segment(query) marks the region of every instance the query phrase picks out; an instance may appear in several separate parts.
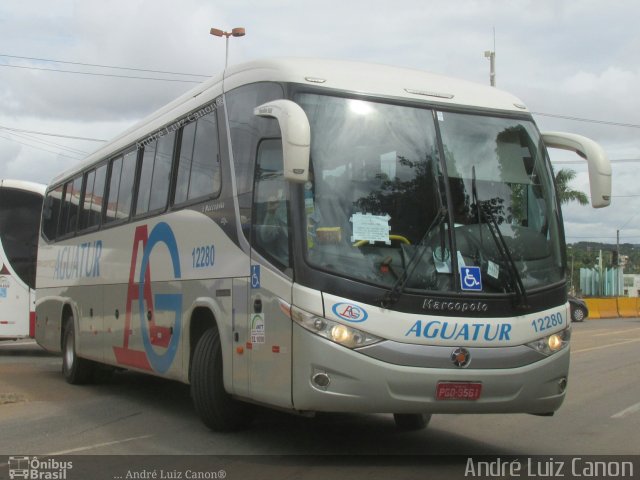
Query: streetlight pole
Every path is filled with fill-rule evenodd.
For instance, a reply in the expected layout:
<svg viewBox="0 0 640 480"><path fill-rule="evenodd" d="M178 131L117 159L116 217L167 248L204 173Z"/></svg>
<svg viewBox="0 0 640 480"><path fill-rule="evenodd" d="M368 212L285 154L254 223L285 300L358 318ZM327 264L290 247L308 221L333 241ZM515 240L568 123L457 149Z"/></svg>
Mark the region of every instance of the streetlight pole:
<svg viewBox="0 0 640 480"><path fill-rule="evenodd" d="M210 28L210 34L219 37L226 37L226 43L225 66L225 71L228 64L228 53L229 37L231 36L236 37L240 37L245 36L246 32L244 27L237 27L228 32L215 28Z"/></svg>

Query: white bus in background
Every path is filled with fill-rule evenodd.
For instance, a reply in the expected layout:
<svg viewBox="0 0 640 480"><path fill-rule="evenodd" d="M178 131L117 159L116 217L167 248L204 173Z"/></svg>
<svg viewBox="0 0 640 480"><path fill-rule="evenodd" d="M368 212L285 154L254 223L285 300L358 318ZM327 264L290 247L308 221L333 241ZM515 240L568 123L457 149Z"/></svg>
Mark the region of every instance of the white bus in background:
<svg viewBox="0 0 640 480"><path fill-rule="evenodd" d="M26 181L0 179L0 340L35 337L35 292L36 262L42 205L46 186Z"/></svg>
<svg viewBox="0 0 640 480"><path fill-rule="evenodd" d="M242 427L251 417L253 403L299 412L391 412L401 428L423 428L433 413L527 413L550 416L563 403L568 376L570 331L563 224L546 145L575 151L588 161L593 207L609 205L611 165L597 143L575 134L540 133L526 107L516 98L497 89L417 71L374 65L323 60L279 59L233 66L156 112L50 183L45 201L39 252L36 339L44 348L63 353L63 373L69 383L89 382L99 365L124 368L190 383L195 408L208 426L219 431Z"/></svg>

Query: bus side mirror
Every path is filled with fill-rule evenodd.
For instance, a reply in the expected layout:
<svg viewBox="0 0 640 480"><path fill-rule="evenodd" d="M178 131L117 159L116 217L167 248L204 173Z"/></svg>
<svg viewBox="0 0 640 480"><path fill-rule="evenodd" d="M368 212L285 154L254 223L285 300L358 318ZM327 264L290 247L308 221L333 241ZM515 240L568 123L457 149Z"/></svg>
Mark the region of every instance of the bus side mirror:
<svg viewBox="0 0 640 480"><path fill-rule="evenodd" d="M297 182L306 182L309 178L310 136L310 128L308 119L303 109L297 104L289 100L280 99L269 102L255 108L253 115L274 118L278 121L281 131L282 141L284 176L286 180Z"/></svg>
<svg viewBox="0 0 640 480"><path fill-rule="evenodd" d="M554 148L572 151L576 153L588 162L588 168L590 187L591 201L593 208L602 208L610 205L611 195L611 166L606 154L600 145L592 140L581 135L558 132L541 132L542 138L548 148Z"/></svg>

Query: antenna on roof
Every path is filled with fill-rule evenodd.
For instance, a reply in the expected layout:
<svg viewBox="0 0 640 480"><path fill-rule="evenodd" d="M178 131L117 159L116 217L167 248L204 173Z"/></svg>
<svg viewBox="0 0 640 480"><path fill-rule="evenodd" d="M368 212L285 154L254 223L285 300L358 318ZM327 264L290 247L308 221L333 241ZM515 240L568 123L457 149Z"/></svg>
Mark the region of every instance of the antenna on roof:
<svg viewBox="0 0 640 480"><path fill-rule="evenodd" d="M495 46L496 42L495 37L495 27L493 27L493 50L488 50L484 52L484 56L490 60L490 85L494 87L496 86L495 58L495 52L496 48Z"/></svg>

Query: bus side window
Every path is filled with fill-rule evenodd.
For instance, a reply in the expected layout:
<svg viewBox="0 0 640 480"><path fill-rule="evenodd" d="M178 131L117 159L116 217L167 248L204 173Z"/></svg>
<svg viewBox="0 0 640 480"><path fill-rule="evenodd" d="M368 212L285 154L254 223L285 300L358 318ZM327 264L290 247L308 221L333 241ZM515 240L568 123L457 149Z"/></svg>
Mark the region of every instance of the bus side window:
<svg viewBox="0 0 640 480"><path fill-rule="evenodd" d="M105 215L105 223L127 219L131 209L132 198L137 156L137 150L134 150L123 156L118 157L111 162L111 169L110 184Z"/></svg>
<svg viewBox="0 0 640 480"><path fill-rule="evenodd" d="M110 162L110 175L108 195L106 201L106 205L104 222L107 223L114 221L116 218L116 212L122 165L122 158L121 156L114 159Z"/></svg>
<svg viewBox="0 0 640 480"><path fill-rule="evenodd" d="M189 188L189 183L195 136L196 123L192 122L182 129L182 137L178 159L178 165L177 176L174 199L174 204L186 202Z"/></svg>
<svg viewBox="0 0 640 480"><path fill-rule="evenodd" d="M60 213L63 190L63 186L59 186L54 190L49 192L46 197L43 212L42 231L45 238L49 240L55 240Z"/></svg>
<svg viewBox="0 0 640 480"><path fill-rule="evenodd" d="M169 185L175 137L175 131L145 145L142 161L135 212L136 216L152 211L163 209L166 207L169 189Z"/></svg>
<svg viewBox="0 0 640 480"><path fill-rule="evenodd" d="M197 123L189 186L189 193L188 198L192 199L212 194L219 193L220 187L220 168L217 125L215 114L210 114L199 119Z"/></svg>
<svg viewBox="0 0 640 480"><path fill-rule="evenodd" d="M175 131L158 139L157 151L156 149L149 204L149 211L164 209L166 207L168 198L175 141Z"/></svg>
<svg viewBox="0 0 640 480"><path fill-rule="evenodd" d="M227 110L233 160L232 168L235 174L240 215L243 226L242 230L247 240L250 240L251 232L249 222L244 220L253 218L252 211L255 157L259 140L263 138L272 138L280 136L278 122L262 117L254 116L254 108L269 101L283 98L284 94L282 86L276 83L266 82L262 82L241 86L225 94L225 102Z"/></svg>
<svg viewBox="0 0 640 480"><path fill-rule="evenodd" d="M133 193L133 189L135 178L137 159L137 150L134 150L124 155L120 184L116 214L117 219L122 220L127 219L130 215Z"/></svg>
<svg viewBox="0 0 640 480"><path fill-rule="evenodd" d="M227 93L225 99L227 107L237 187L239 195L251 192L254 176L254 157L260 138L265 138L279 136L279 128L278 123L265 118L255 116L253 111L255 107L272 100L283 98L284 93L281 85L269 81L241 86Z"/></svg>
<svg viewBox="0 0 640 480"><path fill-rule="evenodd" d="M85 192L83 197L80 217L80 221L79 230L84 230L89 226L89 222L91 211L91 206L93 197L93 193L95 181L96 171L92 170L86 174L85 187Z"/></svg>
<svg viewBox="0 0 640 480"><path fill-rule="evenodd" d="M220 159L216 115L214 111L185 126L182 131L182 138L178 162L177 178L174 199L174 205L206 196L216 195L220 194L221 184Z"/></svg>
<svg viewBox="0 0 640 480"><path fill-rule="evenodd" d="M95 227L100 225L100 221L105 191L105 186L107 170L107 165L105 164L96 169L96 175L94 185L92 201L90 209L89 222L88 227Z"/></svg>
<svg viewBox="0 0 640 480"><path fill-rule="evenodd" d="M89 172L86 176L85 194L83 199L80 220L79 230L84 230L94 228L99 226L106 177L107 165L105 164Z"/></svg>
<svg viewBox="0 0 640 480"><path fill-rule="evenodd" d="M156 152L157 140L145 145L141 163L142 162L138 184L138 191L135 210L135 215L140 215L149 211L149 200L151 193L151 186L154 167L154 163Z"/></svg>
<svg viewBox="0 0 640 480"><path fill-rule="evenodd" d="M67 182L64 188L64 198L62 206L62 211L61 220L58 229L58 236L64 236L75 232L78 219L79 208L82 183L83 176L79 176Z"/></svg>
<svg viewBox="0 0 640 480"><path fill-rule="evenodd" d="M282 145L280 138L261 141L258 152L254 190L254 230L253 243L256 249L282 269L290 267L288 204L287 185L283 175Z"/></svg>

